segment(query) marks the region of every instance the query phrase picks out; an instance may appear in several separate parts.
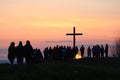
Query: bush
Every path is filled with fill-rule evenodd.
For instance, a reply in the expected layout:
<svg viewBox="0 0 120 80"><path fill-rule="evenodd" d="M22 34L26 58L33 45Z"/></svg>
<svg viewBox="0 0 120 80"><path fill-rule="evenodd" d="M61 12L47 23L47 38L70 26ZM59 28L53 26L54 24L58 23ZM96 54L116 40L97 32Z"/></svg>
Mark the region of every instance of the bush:
<svg viewBox="0 0 120 80"><path fill-rule="evenodd" d="M115 41L115 45L114 54L112 54L116 57L120 57L120 38Z"/></svg>

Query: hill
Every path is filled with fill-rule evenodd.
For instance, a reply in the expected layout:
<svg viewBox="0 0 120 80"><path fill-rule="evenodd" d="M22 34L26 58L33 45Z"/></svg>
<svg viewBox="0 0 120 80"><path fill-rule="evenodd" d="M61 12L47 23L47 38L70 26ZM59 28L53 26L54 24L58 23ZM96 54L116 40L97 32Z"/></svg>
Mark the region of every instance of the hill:
<svg viewBox="0 0 120 80"><path fill-rule="evenodd" d="M87 79L94 80L115 80L120 79L120 75L119 77L120 71L120 59L116 58L98 59L89 58L85 58L83 59L71 61L44 61L37 64L25 64L21 65L13 64L15 65L5 64L0 64L0 80L34 80L32 79L37 80L35 79L42 80L89 80Z"/></svg>

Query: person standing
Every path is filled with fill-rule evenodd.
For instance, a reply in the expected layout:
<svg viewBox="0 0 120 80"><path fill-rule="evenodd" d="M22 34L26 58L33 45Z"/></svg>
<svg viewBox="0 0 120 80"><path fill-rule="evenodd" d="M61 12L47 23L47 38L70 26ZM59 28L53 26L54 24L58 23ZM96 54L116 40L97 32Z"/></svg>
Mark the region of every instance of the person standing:
<svg viewBox="0 0 120 80"><path fill-rule="evenodd" d="M24 51L24 47L23 46L22 41L20 41L18 46L16 48L16 54L17 60L17 64L23 64Z"/></svg>
<svg viewBox="0 0 120 80"><path fill-rule="evenodd" d="M104 56L104 48L102 44L101 46L101 58L105 57Z"/></svg>
<svg viewBox="0 0 120 80"><path fill-rule="evenodd" d="M13 64L15 59L15 43L13 42L12 41L8 49L8 58L11 64Z"/></svg>
<svg viewBox="0 0 120 80"><path fill-rule="evenodd" d="M85 47L82 45L80 49L81 53L81 56L84 57L84 53Z"/></svg>
<svg viewBox="0 0 120 80"><path fill-rule="evenodd" d="M32 61L33 51L34 51L32 46L29 40L27 40L25 46L24 47L25 53L25 57L24 55L26 63L31 63Z"/></svg>
<svg viewBox="0 0 120 80"><path fill-rule="evenodd" d="M87 50L87 57L90 58L91 58L91 50L90 45Z"/></svg>
<svg viewBox="0 0 120 80"><path fill-rule="evenodd" d="M105 56L107 59L108 55L108 47L109 49L108 44L106 44L105 49Z"/></svg>

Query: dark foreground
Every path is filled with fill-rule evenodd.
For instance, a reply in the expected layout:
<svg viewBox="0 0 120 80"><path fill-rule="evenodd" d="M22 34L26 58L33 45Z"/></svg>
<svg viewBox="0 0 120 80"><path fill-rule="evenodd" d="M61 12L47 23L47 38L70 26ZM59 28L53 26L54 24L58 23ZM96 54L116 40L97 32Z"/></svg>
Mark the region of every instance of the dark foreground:
<svg viewBox="0 0 120 80"><path fill-rule="evenodd" d="M120 80L120 59L116 58L100 59L87 59L86 57L86 59L70 61L45 61L38 64L32 64L14 65L4 64L0 64L0 80Z"/></svg>

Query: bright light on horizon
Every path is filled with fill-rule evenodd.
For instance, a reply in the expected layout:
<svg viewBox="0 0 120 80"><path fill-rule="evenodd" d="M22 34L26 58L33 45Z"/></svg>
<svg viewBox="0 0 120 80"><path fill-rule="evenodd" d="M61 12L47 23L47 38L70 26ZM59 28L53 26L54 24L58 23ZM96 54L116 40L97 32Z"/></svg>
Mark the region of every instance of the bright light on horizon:
<svg viewBox="0 0 120 80"><path fill-rule="evenodd" d="M78 53L76 54L74 59L77 59L75 60L83 58L80 53Z"/></svg>

